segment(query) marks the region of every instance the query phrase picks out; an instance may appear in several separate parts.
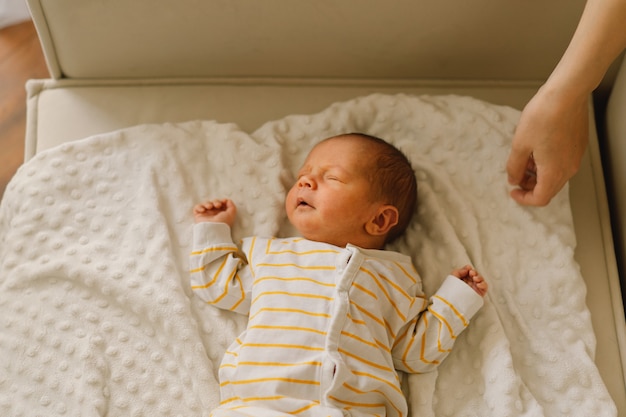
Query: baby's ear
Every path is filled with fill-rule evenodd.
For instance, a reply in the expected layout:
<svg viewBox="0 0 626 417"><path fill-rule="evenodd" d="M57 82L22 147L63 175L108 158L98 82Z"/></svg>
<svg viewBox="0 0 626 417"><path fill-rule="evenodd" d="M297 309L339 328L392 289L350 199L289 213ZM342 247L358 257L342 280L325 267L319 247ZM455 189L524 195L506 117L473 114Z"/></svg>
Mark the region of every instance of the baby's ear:
<svg viewBox="0 0 626 417"><path fill-rule="evenodd" d="M388 234L391 228L397 224L399 220L399 211L394 205L381 205L377 211L375 216L366 224L366 230L370 235L381 236Z"/></svg>

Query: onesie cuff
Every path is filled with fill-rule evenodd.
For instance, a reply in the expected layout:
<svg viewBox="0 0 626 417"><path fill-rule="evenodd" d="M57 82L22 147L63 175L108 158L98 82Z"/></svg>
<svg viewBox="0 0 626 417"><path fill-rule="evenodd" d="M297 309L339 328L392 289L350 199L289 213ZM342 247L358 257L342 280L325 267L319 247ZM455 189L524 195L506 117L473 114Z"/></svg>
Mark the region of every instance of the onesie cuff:
<svg viewBox="0 0 626 417"><path fill-rule="evenodd" d="M193 230L193 246L194 250L206 248L207 242L211 242L211 244L221 244L226 243L233 244L230 227L226 223L210 222L194 223Z"/></svg>
<svg viewBox="0 0 626 417"><path fill-rule="evenodd" d="M444 281L437 294L443 298L451 302L458 311L468 320L476 314L484 304L484 299L478 294L470 286L460 279L450 274Z"/></svg>

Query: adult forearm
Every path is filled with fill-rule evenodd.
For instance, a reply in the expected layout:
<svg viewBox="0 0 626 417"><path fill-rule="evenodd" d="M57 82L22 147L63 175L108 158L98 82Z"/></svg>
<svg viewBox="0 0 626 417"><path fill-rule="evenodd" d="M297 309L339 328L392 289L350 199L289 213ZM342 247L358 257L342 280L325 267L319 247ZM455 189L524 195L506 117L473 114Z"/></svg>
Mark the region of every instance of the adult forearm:
<svg viewBox="0 0 626 417"><path fill-rule="evenodd" d="M589 94L598 86L610 65L626 46L626 0L588 0L578 26L566 51L546 83L546 87L565 95L570 99L581 99Z"/></svg>
<svg viewBox="0 0 626 417"><path fill-rule="evenodd" d="M610 65L626 46L626 0L588 0L575 33L563 56L546 82L524 108L512 141L511 150L507 164L509 183L517 187L511 191L511 195L518 203L526 205L545 205L561 190L567 181L577 172L588 142L588 101L590 94L600 83Z"/></svg>

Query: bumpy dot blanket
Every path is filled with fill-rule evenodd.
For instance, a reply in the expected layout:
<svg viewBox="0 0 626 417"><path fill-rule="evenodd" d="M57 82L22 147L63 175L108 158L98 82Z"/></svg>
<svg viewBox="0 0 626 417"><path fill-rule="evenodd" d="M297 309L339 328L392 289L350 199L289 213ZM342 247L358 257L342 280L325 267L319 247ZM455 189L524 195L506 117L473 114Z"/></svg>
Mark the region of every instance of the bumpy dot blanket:
<svg viewBox="0 0 626 417"><path fill-rule="evenodd" d="M237 203L240 212L233 232L235 239L252 235L293 235L284 215L283 197L310 148L321 139L343 132L363 132L379 136L401 148L411 159L419 182L419 205L408 231L391 249L411 255L423 280L426 294L433 292L451 269L471 262L491 284L485 305L459 338L451 354L435 373L402 376L412 416L613 416L617 413L594 364L595 339L585 301L585 286L572 253L576 243L566 188L547 208L529 209L517 205L509 198L504 167L518 111L466 97L444 96L373 95L335 104L315 115L295 115L267 123L251 134L234 125L209 121L137 126L68 143L40 154L21 167L6 190L0 210L0 416L207 416L219 402L218 365L226 348L244 328L246 318L202 304L190 291L188 267L193 204L206 198L229 197Z"/></svg>

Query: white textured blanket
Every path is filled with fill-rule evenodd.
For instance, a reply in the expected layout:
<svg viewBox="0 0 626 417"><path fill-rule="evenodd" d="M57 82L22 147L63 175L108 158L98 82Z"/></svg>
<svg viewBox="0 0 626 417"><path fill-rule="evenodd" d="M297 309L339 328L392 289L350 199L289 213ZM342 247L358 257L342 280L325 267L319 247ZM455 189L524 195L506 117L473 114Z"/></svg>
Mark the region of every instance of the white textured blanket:
<svg viewBox="0 0 626 417"><path fill-rule="evenodd" d="M485 306L458 340L451 355L434 374L412 375L406 379L413 416L614 416L615 410L593 362L595 341L585 300L585 286L573 257L575 238L566 190L546 209L529 209L518 206L508 197L504 166L518 111L463 97L424 97L373 95L334 105L317 115L289 117L266 124L250 135L233 125L202 121L170 125L145 125L81 140L40 154L21 168L8 187L0 208L0 415L135 416L207 415L219 400L216 372L223 351L243 327L245 318L205 306L191 295L187 270L193 203L209 197L230 197L240 208L234 236L291 234L283 212L283 198L295 172L314 143L332 134L359 131L381 136L404 150L413 162L419 182L419 208L411 228L394 249L411 255L423 278L426 292L432 291L452 268L470 262L489 280L490 290Z"/></svg>

